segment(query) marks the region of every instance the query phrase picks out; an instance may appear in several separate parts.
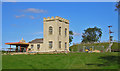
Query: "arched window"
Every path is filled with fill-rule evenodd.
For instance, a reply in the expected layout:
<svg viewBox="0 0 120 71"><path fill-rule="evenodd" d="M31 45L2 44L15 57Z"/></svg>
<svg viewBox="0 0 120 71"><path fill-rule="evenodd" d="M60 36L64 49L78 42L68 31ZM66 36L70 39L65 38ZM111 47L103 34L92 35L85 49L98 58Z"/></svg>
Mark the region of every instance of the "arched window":
<svg viewBox="0 0 120 71"><path fill-rule="evenodd" d="M52 34L53 29L50 25L49 30L49 34Z"/></svg>
<svg viewBox="0 0 120 71"><path fill-rule="evenodd" d="M67 36L67 28L65 28L65 36Z"/></svg>
<svg viewBox="0 0 120 71"><path fill-rule="evenodd" d="M59 27L59 35L61 35L61 27Z"/></svg>

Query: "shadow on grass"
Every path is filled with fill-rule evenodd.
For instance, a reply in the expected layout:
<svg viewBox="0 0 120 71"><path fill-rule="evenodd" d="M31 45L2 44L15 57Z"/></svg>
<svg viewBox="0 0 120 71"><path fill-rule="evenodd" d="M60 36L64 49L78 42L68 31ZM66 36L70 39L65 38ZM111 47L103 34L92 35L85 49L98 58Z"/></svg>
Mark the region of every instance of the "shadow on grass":
<svg viewBox="0 0 120 71"><path fill-rule="evenodd" d="M101 63L93 63L87 64L85 65L90 65L103 66L107 66L120 65L120 64L119 60L120 56L101 56L103 57L99 57L98 60L103 60L99 62L103 62Z"/></svg>

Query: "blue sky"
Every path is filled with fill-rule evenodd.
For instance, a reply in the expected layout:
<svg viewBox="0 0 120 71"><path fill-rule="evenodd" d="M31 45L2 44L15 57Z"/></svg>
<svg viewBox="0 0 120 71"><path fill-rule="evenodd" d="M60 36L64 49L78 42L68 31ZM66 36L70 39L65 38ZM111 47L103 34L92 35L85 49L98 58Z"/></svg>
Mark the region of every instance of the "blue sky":
<svg viewBox="0 0 120 71"><path fill-rule="evenodd" d="M17 42L22 39L22 36L26 42L28 42L34 39L39 38L43 38L43 18L46 17L59 16L69 20L70 22L69 27L71 28L68 30L72 30L75 33L73 41L74 43L78 43L81 42L82 38L82 34L84 31L86 29L90 27L92 28L92 27L96 26L102 29L103 35L101 39L101 41L108 41L108 25L112 25L113 27L110 29L115 33L111 34L115 37L113 37L114 40L118 40L118 14L115 10L115 2L77 2L68 2L70 3L64 2L66 3L58 2L60 3L51 2L47 3L47 2L11 2L4 2L2 5L2 39L3 47L9 47L4 44L4 43L9 42Z"/></svg>

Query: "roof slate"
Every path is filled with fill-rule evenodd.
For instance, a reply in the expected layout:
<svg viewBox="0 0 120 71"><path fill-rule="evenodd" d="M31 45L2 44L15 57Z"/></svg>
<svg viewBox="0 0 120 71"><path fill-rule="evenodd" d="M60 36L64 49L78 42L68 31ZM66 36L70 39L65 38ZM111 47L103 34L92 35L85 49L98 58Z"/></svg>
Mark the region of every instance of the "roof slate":
<svg viewBox="0 0 120 71"><path fill-rule="evenodd" d="M35 39L29 42L30 43L43 43L43 38L39 39Z"/></svg>

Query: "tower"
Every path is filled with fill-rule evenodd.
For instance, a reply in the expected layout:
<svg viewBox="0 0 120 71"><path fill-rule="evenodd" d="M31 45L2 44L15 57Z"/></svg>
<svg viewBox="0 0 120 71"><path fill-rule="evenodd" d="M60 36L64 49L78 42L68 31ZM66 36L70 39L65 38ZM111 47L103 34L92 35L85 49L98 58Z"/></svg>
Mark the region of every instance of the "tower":
<svg viewBox="0 0 120 71"><path fill-rule="evenodd" d="M25 43L25 39L24 41L22 37L22 40L19 41Z"/></svg>
<svg viewBox="0 0 120 71"><path fill-rule="evenodd" d="M43 47L45 51L69 51L69 20L56 16L55 18L53 17L49 18L51 17L46 18L45 17L43 21L44 27L44 40Z"/></svg>

